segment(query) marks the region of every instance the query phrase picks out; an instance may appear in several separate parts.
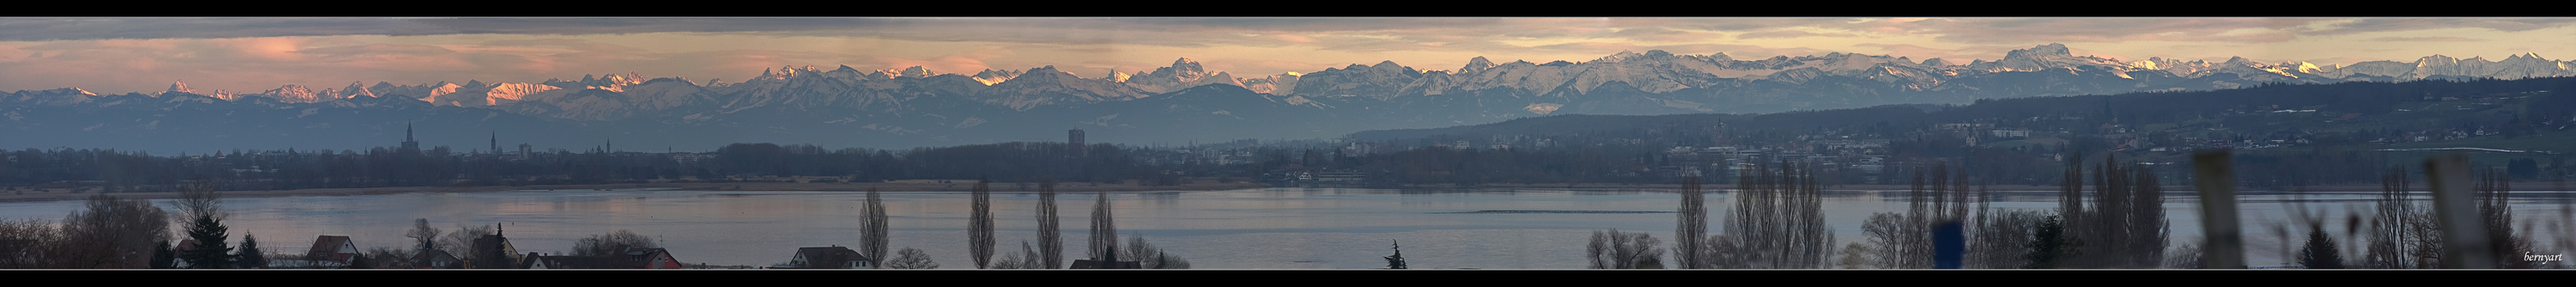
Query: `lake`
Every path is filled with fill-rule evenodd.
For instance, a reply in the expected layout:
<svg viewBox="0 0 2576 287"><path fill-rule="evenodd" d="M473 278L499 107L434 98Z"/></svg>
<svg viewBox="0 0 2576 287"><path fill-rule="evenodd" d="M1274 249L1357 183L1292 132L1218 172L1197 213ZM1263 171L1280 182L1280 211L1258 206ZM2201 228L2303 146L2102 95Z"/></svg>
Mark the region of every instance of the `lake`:
<svg viewBox="0 0 2576 287"><path fill-rule="evenodd" d="M1201 269L1383 269L1396 241L1413 269L1576 269L1585 267L1584 248L1594 230L1647 231L1672 246L1679 195L1670 190L1580 190L1546 189L1417 190L1310 188L1270 188L1218 191L1117 192L1109 195L1120 237L1139 235ZM766 266L787 261L798 247L857 245L863 192L787 192L655 190L530 190L502 192L247 198L226 198L227 224L236 246L244 234L257 235L267 252L300 252L319 235L349 235L361 248L410 246L404 235L415 218L428 218L434 227L452 231L461 224L498 225L521 252L567 253L576 239L623 229L657 238L680 261L691 264ZM891 219L891 249L922 248L944 268L972 268L966 243L970 201L964 192L883 192ZM2312 193L2303 195L2251 192L2240 199L2251 265L2278 265L2286 254L2273 227L2289 221L2284 203L2297 202L2334 215L2329 230L2340 232L2345 208L2367 208L2370 193ZM1823 213L1835 232L1836 245L1864 240L1860 223L1874 212L1902 212L1905 191L1829 190L1824 194ZM993 197L1000 254L1016 253L1022 241L1035 241L1037 194L999 185ZM2516 191L2512 201L2522 228L2536 234L2553 234L2568 227L2570 192ZM1057 196L1068 261L1083 257L1096 195L1066 192ZM2195 201L2188 192L2167 192L2166 205L2175 244L2190 242L2200 234ZM0 203L0 219L40 218L55 222L82 204L76 201ZM2056 191L1991 191L1993 209L2056 209ZM1709 193L1711 232L1722 232L1730 202L1725 192ZM2536 235L2542 243L2555 238Z"/></svg>

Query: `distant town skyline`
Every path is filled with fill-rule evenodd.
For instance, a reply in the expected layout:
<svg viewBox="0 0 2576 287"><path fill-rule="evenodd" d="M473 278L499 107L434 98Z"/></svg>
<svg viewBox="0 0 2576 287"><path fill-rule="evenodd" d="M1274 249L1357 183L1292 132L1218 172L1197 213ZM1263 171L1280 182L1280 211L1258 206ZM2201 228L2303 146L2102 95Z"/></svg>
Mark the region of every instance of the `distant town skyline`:
<svg viewBox="0 0 2576 287"><path fill-rule="evenodd" d="M972 74L983 69L1024 70L1048 65L1083 77L1100 78L1112 71L1141 74L1185 57L1240 78L1390 61L1424 70L1453 70L1479 55L1495 62L1587 61L1624 51L1662 50L1677 54L1725 54L1737 59L1852 53L1965 62L1998 59L2011 50L2053 43L2067 44L2073 53L2135 62L2153 57L2217 62L2236 56L2267 63L2299 61L2331 66L2378 60L2407 61L2430 55L2497 60L2513 55L2576 58L2576 18L1450 18L1092 18L9 18L0 21L0 91L81 88L100 93L157 92L180 80L199 91L256 92L289 84L325 88L380 81L403 85L475 80L517 82L615 73L737 82L783 66L877 70L922 66L938 73Z"/></svg>

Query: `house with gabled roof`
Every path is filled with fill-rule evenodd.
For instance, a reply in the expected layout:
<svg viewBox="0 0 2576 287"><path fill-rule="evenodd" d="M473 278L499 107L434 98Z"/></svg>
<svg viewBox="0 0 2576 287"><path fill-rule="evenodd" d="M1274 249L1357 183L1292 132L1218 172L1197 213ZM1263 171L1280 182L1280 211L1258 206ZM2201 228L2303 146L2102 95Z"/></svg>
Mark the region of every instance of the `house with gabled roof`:
<svg viewBox="0 0 2576 287"><path fill-rule="evenodd" d="M361 253L348 236L320 235L308 250L302 263L313 268L336 269L349 267L353 260Z"/></svg>
<svg viewBox="0 0 2576 287"><path fill-rule="evenodd" d="M629 250L624 255L630 262L641 263L640 269L681 269L686 267L680 263L664 248L645 248Z"/></svg>
<svg viewBox="0 0 2576 287"><path fill-rule="evenodd" d="M501 230L496 223L495 233L475 239L471 250L465 259L465 268L474 269L515 269L527 267L525 260L502 234Z"/></svg>
<svg viewBox="0 0 2576 287"><path fill-rule="evenodd" d="M199 243L196 239L184 239L174 245L173 254L183 256L196 249ZM181 269L191 269L191 264L186 260L182 259L173 261L173 267Z"/></svg>
<svg viewBox="0 0 2576 287"><path fill-rule="evenodd" d="M846 247L832 246L828 247L809 247L799 248L788 263L773 266L774 269L876 269L871 260L863 255Z"/></svg>
<svg viewBox="0 0 2576 287"><path fill-rule="evenodd" d="M680 263L664 248L632 248L612 255L598 256L549 256L536 253L528 253L523 269L681 269L686 267Z"/></svg>

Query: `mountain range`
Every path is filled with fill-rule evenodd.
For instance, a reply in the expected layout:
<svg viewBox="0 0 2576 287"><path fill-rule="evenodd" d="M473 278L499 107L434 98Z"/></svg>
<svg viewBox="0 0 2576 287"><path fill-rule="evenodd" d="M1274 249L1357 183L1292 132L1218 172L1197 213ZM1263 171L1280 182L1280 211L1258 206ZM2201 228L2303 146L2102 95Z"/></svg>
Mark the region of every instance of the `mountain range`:
<svg viewBox="0 0 2576 287"><path fill-rule="evenodd" d="M521 142L543 149L579 150L619 143L623 150L702 151L735 142L801 143L840 147L897 148L1018 141L1062 141L1067 129L1084 128L1093 142L1182 144L1199 140L1334 138L1358 131L1469 125L1551 114L1651 115L1697 113L1755 113L1929 103L1966 103L1981 99L2241 88L2253 85L2576 76L2576 64L2524 53L2496 61L2429 56L2411 62L2373 61L2341 66L2299 62L2265 63L2239 58L2216 62L2155 58L2131 61L2072 55L2064 45L2048 44L2009 52L1999 60L1954 61L1846 53L1739 60L1725 54L1679 55L1663 51L1623 52L1584 62L1495 62L1480 56L1453 70L1425 70L1389 62L1251 77L1209 70L1187 57L1151 71L1084 78L1051 67L941 74L922 67L878 70L781 66L740 82L646 77L631 73L529 82L440 82L416 85L354 82L336 89L289 85L258 92L199 91L177 82L161 93L98 94L77 88L0 92L0 127L17 136L0 139L0 148L108 148L163 151L287 148L351 149L395 145L409 129L428 146L449 146L459 152L490 149L496 141L511 151Z"/></svg>

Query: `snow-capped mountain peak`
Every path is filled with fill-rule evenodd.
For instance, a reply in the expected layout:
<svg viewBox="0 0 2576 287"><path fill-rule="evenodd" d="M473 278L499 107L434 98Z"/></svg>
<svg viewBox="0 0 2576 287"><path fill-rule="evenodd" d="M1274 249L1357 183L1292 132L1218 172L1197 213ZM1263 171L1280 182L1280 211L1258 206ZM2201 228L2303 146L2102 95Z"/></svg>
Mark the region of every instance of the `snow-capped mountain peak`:
<svg viewBox="0 0 2576 287"><path fill-rule="evenodd" d="M1461 74L1473 74L1481 72L1484 70L1497 66L1498 65L1485 58L1487 57L1479 56L1469 60L1467 64L1457 71Z"/></svg>
<svg viewBox="0 0 2576 287"><path fill-rule="evenodd" d="M193 94L197 92L190 88L182 81L175 81L171 86L165 93L189 93Z"/></svg>

